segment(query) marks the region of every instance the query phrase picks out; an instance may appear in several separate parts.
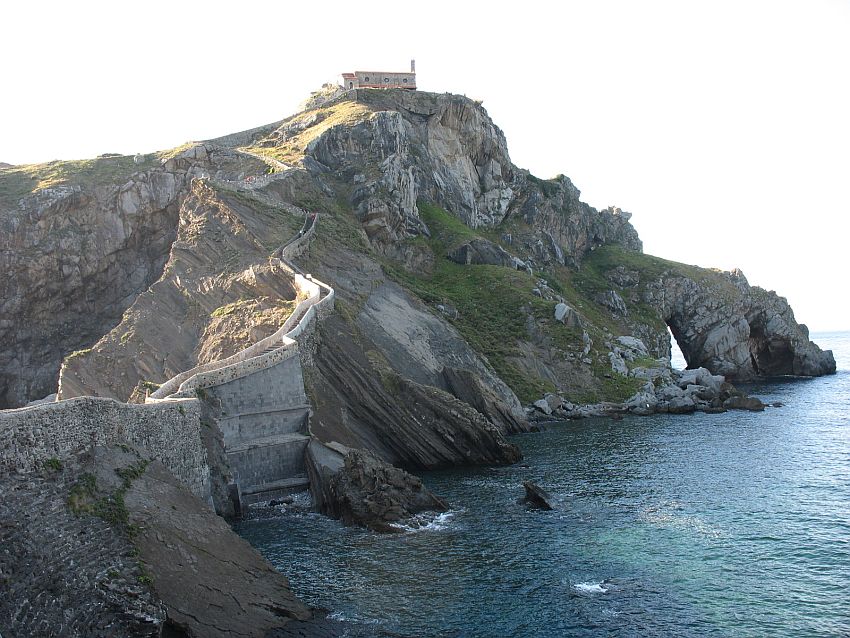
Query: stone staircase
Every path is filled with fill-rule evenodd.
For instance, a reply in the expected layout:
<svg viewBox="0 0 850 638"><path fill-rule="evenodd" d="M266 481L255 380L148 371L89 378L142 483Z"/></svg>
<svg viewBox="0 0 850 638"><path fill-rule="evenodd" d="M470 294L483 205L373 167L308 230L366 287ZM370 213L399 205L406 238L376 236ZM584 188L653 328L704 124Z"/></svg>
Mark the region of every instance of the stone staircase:
<svg viewBox="0 0 850 638"><path fill-rule="evenodd" d="M251 504L276 498L307 488L309 483L305 461L307 447L311 440L309 429L310 405L305 393L298 344L318 317L333 308L334 289L305 274L287 260L304 247L315 231L316 216L306 214L305 223L301 231L274 254L271 259L278 259L294 273L294 280L307 296L276 333L226 359L202 365L175 376L148 398L149 402L166 401L202 392L220 408L218 424L223 436L226 457L234 478L230 490L231 496L240 511Z"/></svg>

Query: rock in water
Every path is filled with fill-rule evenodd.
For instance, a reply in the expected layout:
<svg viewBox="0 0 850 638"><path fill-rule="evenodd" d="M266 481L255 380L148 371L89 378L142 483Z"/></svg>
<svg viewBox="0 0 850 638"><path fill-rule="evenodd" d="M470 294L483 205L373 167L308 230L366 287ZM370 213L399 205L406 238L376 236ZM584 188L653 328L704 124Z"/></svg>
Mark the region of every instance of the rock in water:
<svg viewBox="0 0 850 638"><path fill-rule="evenodd" d="M765 407L761 400L755 397L741 396L736 395L729 398L723 403L723 407L729 409L733 409L755 411L763 411Z"/></svg>
<svg viewBox="0 0 850 638"><path fill-rule="evenodd" d="M538 509L549 510L553 510L553 499L546 491L531 481L524 481L523 486L526 492L525 496L522 500L530 506Z"/></svg>
<svg viewBox="0 0 850 638"><path fill-rule="evenodd" d="M426 489L418 477L382 461L368 451L352 449L341 446L329 447L313 442L308 453L308 467L315 490L317 507L324 513L340 520L349 525L359 525L378 532L396 532L400 529L393 524L422 511L446 511L449 504Z"/></svg>

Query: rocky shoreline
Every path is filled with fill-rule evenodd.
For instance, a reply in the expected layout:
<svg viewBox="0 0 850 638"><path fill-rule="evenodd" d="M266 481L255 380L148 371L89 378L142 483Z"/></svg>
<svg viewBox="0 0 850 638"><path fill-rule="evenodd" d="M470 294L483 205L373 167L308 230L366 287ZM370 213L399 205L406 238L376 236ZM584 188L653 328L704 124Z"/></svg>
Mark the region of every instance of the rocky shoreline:
<svg viewBox="0 0 850 638"><path fill-rule="evenodd" d="M397 91L333 91L282 122L142 158L98 158L87 173L68 171L63 183L37 188L56 166L0 167L6 199L0 201L0 253L10 275L0 281L0 407L21 406L58 390L60 402L0 414L0 523L0 581L10 592L0 600L0 630L4 635L251 636L332 636L346 628L298 601L283 578L220 518L241 507L238 482L223 445L223 419L232 433L250 429L259 464L283 464L277 424L281 413L299 412L298 435L308 476L291 477L302 487L309 478L317 509L344 522L390 533L411 514L447 507L410 472L439 468L515 464L522 455L506 436L533 430L542 420L764 408L728 382L782 375L816 376L835 372L835 359L812 343L783 298L748 284L742 273L695 268L646 255L627 211L589 207L568 177L541 180L511 163L505 137L480 104L458 95ZM222 414L222 398L205 390L153 412L134 405L178 373L231 357L266 338L290 318L299 293L269 257L302 226L304 209L323 223L296 266L334 288L334 311L302 339L289 377L259 376L248 406L234 395L235 414ZM671 370L669 326L694 370ZM285 380L299 405L275 404ZM266 479L261 487L287 487Z"/></svg>

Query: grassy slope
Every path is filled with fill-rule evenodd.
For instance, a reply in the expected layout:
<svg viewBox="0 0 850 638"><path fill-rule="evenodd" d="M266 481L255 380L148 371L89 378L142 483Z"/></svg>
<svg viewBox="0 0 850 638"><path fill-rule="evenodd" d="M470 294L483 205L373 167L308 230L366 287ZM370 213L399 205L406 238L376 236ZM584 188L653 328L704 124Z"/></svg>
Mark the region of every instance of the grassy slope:
<svg viewBox="0 0 850 638"><path fill-rule="evenodd" d="M371 113L369 108L360 103L347 100L300 113L283 124L294 129L303 124L303 130L279 143L273 135L258 141L253 145L239 148L242 150L290 164L294 164L304 157L304 152L308 144L333 126L342 125L351 126L368 118Z"/></svg>
<svg viewBox="0 0 850 638"><path fill-rule="evenodd" d="M554 347L567 352L580 351L583 346L581 330L567 327L554 320L554 302L541 299L532 293L539 276L502 267L481 265L461 266L445 258L446 251L479 235L442 209L420 202L420 212L432 233L432 237L410 240L427 246L435 255L435 268L430 275L409 273L392 263L385 263L385 271L433 307L437 304L452 305L458 310L457 317L449 319L475 350L486 357L499 375L517 394L522 401L530 402L555 389L549 381L531 376L516 365L516 359L520 354L517 343L530 340L527 324L529 314L533 316L537 325L543 325ZM610 378L604 378L606 363L594 361L594 370L599 380L599 389L595 392L571 396L575 401L586 402L606 399L621 400L631 395L639 384L634 380L614 375ZM588 319L597 319L587 330L601 340L601 327L611 324L593 304L571 285L566 268L559 276L548 275L549 282Z"/></svg>
<svg viewBox="0 0 850 638"><path fill-rule="evenodd" d="M7 168L0 168L0 208L15 208L19 199L42 189L64 185L103 186L125 183L133 173L159 167L161 159L168 159L189 148L194 144L188 143L176 148L156 153L146 154L143 162L137 165L132 156L113 156L82 160L58 160L40 164L20 165Z"/></svg>

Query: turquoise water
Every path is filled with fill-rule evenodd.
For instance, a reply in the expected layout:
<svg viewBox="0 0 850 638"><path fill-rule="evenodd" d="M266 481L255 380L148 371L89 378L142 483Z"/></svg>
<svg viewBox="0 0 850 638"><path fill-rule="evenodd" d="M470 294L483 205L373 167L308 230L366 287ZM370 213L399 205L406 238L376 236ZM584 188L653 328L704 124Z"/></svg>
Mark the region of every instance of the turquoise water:
<svg viewBox="0 0 850 638"><path fill-rule="evenodd" d="M542 433L514 437L526 456L519 466L426 473L426 484L453 504L449 514L425 519L421 529L387 537L347 527L313 514L279 513L240 524L238 530L290 578L294 591L310 604L330 609L335 617L356 622L355 635L373 635L383 630L407 636L497 637L508 636L850 636L850 332L813 335L818 344L834 350L839 367L837 376L757 385L749 390L767 401L781 401L786 405L759 413L730 412L724 414L588 420L556 425ZM523 479L536 480L559 500L553 512L529 511L517 503Z"/></svg>

